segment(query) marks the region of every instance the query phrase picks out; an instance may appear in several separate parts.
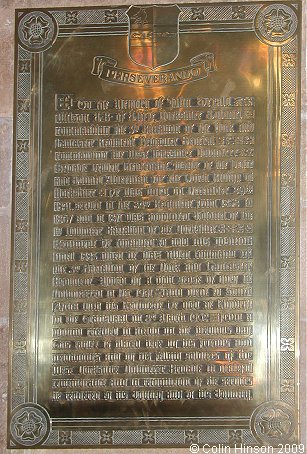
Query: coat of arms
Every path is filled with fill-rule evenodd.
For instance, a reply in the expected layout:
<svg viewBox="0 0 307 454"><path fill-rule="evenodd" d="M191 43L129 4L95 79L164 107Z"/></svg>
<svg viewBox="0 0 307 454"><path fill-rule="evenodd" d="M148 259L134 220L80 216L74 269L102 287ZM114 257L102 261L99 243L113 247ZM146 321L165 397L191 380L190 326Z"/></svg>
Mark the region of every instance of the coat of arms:
<svg viewBox="0 0 307 454"><path fill-rule="evenodd" d="M160 66L164 66L175 60L179 52L179 15L181 11L177 5L163 5L159 6L134 6L130 7L127 13L129 17L130 24L129 35L129 54L131 59L139 65L154 69Z"/></svg>

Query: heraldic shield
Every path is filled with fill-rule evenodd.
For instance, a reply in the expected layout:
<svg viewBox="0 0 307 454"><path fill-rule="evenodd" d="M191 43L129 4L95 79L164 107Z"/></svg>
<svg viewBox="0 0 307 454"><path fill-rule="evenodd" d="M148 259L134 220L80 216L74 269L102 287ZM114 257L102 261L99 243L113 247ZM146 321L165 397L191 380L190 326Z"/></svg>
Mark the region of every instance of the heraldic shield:
<svg viewBox="0 0 307 454"><path fill-rule="evenodd" d="M139 65L154 69L168 64L175 60L179 52L179 15L181 11L177 5L160 5L158 6L131 6L127 13L130 22L129 35L129 54L131 59Z"/></svg>

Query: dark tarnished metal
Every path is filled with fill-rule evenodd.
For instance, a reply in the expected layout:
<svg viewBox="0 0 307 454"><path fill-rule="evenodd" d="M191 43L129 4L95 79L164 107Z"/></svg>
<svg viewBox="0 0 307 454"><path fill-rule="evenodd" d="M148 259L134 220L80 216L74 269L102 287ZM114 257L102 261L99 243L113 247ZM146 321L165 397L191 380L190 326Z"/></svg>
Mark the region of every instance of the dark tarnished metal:
<svg viewBox="0 0 307 454"><path fill-rule="evenodd" d="M298 427L297 246L296 158L298 149L300 24L301 13L297 3L228 3L154 5L17 11L16 20L15 172L14 181L10 387L8 444L9 448L132 446L186 446L219 445L225 447L299 443Z"/></svg>

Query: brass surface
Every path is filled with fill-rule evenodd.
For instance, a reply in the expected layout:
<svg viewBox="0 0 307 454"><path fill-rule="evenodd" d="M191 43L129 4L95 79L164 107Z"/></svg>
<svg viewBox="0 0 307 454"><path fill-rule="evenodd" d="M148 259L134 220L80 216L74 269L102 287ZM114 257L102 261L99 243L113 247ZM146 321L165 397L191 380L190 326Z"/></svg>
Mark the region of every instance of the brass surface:
<svg viewBox="0 0 307 454"><path fill-rule="evenodd" d="M9 447L129 445L177 446L220 443L226 446L298 442L297 417L297 278L296 159L298 143L299 57L300 11L288 2L276 3L173 5L19 11L16 18L15 204L12 303L12 355Z"/></svg>

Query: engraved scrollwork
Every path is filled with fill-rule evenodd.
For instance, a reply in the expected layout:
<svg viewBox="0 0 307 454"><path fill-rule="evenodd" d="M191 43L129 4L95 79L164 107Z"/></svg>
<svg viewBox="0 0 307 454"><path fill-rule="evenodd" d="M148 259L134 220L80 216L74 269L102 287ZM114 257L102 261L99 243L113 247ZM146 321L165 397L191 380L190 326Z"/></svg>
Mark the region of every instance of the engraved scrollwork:
<svg viewBox="0 0 307 454"><path fill-rule="evenodd" d="M290 6L282 4L272 4L267 6L262 7L257 14L255 20L255 31L259 39L267 44L274 45L282 45L294 37L297 27L297 16L294 10Z"/></svg>
<svg viewBox="0 0 307 454"><path fill-rule="evenodd" d="M270 401L262 404L255 409L251 417L250 425L253 434L258 441L264 444L274 445L276 443L289 442L294 431L295 427L295 418L291 406L283 402L275 401Z"/></svg>
<svg viewBox="0 0 307 454"><path fill-rule="evenodd" d="M10 426L11 435L12 441L19 446L30 447L42 444L49 434L50 426L49 416L45 409L36 404L28 403L29 404L24 404L16 408L12 415Z"/></svg>
<svg viewBox="0 0 307 454"><path fill-rule="evenodd" d="M40 52L45 50L52 46L57 36L57 23L51 14L41 11L35 11L26 14L20 19L18 30L18 35L20 43L24 48L33 52Z"/></svg>

